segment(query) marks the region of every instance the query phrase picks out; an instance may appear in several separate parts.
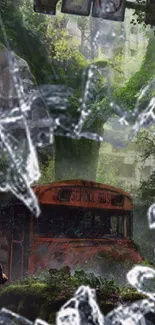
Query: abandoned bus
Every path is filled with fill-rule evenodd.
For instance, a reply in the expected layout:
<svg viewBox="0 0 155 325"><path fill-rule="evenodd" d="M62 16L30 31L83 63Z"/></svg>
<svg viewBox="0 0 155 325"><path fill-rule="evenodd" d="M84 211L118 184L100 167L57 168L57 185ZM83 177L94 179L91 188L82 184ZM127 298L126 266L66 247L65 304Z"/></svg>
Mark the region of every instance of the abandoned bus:
<svg viewBox="0 0 155 325"><path fill-rule="evenodd" d="M122 275L123 265L132 264L142 261L142 258L132 239L133 207L132 199L128 193L120 189L111 186L93 182L79 180L64 181L43 185L38 185L34 187L34 191L38 199L41 210L41 214L39 218L35 218L22 203L12 199L1 209L1 244L0 261L4 266L4 271L8 266L9 279L19 278L27 274L31 275L40 270L55 269L68 265L73 271L79 268L92 271L102 275L112 275L116 272L120 276L120 269Z"/></svg>

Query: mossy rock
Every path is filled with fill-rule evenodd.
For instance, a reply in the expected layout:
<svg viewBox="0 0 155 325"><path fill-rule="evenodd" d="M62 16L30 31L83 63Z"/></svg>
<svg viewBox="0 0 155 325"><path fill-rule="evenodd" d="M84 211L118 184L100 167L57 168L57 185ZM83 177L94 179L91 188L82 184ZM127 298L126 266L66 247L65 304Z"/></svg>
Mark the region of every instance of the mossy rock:
<svg viewBox="0 0 155 325"><path fill-rule="evenodd" d="M49 324L56 325L56 314L54 313L50 313L49 315L48 322Z"/></svg>
<svg viewBox="0 0 155 325"><path fill-rule="evenodd" d="M129 292L125 293L125 291L121 296L122 300L125 302L133 302L139 300L146 299L146 296L138 292Z"/></svg>
<svg viewBox="0 0 155 325"><path fill-rule="evenodd" d="M51 313L51 309L49 304L47 301L43 304L42 305L40 309L39 318L40 318L46 321L47 322L48 322L50 313Z"/></svg>
<svg viewBox="0 0 155 325"><path fill-rule="evenodd" d="M113 302L109 301L104 301L106 302L101 302L100 307L101 310L104 315L108 314L110 312L115 308L115 304Z"/></svg>
<svg viewBox="0 0 155 325"><path fill-rule="evenodd" d="M130 303L145 298L145 297L132 288L121 288L112 280L108 280L104 278L95 276L93 273L86 273L83 271L78 271L73 275L71 275L68 268L58 271L54 270L49 273L46 272L45 278L40 276L41 281L40 282L36 275L33 279L26 279L23 281L17 283L11 284L4 288L0 295L0 308L5 307L24 316L33 321L38 317L51 324L55 324L56 314L59 310L74 294L77 288L81 285L88 285L96 290L97 301L104 315L106 314L118 306L118 303Z"/></svg>
<svg viewBox="0 0 155 325"><path fill-rule="evenodd" d="M15 305L8 305L7 308L8 309L12 311L13 312L17 313L17 306Z"/></svg>
<svg viewBox="0 0 155 325"><path fill-rule="evenodd" d="M39 304L35 301L32 299L30 300L26 298L23 298L20 302L17 309L17 312L21 315L27 318L32 320L33 321L38 317L40 308L39 309Z"/></svg>

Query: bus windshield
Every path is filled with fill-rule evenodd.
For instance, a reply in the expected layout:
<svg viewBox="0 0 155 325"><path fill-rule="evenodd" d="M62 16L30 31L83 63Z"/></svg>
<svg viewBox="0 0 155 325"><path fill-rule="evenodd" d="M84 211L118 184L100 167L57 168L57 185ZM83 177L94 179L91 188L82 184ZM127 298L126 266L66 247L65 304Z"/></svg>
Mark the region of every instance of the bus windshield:
<svg viewBox="0 0 155 325"><path fill-rule="evenodd" d="M34 233L41 236L46 237L50 237L57 238L55 237L74 238L102 238L106 237L113 238L118 238L131 237L131 212L108 210L103 210L79 208L61 207L57 207L49 205L42 205L41 209L42 213L38 219L34 219Z"/></svg>

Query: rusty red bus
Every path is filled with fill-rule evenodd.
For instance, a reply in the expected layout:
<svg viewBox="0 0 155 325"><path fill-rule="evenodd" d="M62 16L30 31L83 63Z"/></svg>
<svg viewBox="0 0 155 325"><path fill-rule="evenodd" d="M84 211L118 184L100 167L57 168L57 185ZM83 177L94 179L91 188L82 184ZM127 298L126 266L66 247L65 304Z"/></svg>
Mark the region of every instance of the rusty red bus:
<svg viewBox="0 0 155 325"><path fill-rule="evenodd" d="M127 268L131 264L139 263L143 260L139 252L132 239L133 209L133 204L130 194L118 188L111 186L94 182L79 180L70 180L35 186L34 191L38 199L41 210L41 214L39 218L35 218L27 209L23 204L15 199L8 199L9 203L1 209L1 238L5 238L8 246L5 264L1 257L3 252L0 253L0 262L7 265L3 270L8 270L10 280L33 274L41 270L45 270L53 268L58 269L66 265L70 266L71 270L82 269L94 272L101 275L113 277L115 272L117 277L124 276ZM9 218L3 217L9 215Z"/></svg>

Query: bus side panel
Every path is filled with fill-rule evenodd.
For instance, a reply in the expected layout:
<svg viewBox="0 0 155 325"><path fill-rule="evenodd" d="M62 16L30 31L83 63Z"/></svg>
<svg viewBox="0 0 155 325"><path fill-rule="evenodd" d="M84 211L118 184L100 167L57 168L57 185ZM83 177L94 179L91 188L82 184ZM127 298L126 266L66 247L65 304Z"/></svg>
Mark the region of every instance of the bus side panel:
<svg viewBox="0 0 155 325"><path fill-rule="evenodd" d="M76 240L78 241L72 239L68 240L54 239L38 238L37 240L33 240L31 248L29 257L28 268L29 274L33 274L39 270L46 270L51 268L58 269L66 265L70 267L73 271L80 265L92 263L95 255L99 253L103 253L103 256L107 258L111 257L114 261L118 260L118 261L135 263L143 261L139 253L133 245L132 241L128 240L111 241L111 243L105 240ZM94 266L96 267L96 263Z"/></svg>

